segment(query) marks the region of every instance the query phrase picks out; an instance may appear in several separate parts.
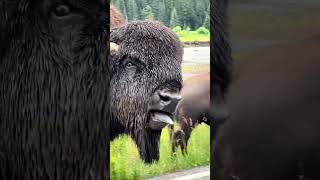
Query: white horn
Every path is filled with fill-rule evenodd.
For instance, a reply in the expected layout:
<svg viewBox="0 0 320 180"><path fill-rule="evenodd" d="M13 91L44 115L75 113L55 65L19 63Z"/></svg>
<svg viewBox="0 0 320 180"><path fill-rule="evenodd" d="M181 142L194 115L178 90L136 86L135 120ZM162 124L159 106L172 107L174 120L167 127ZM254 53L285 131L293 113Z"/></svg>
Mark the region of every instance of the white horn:
<svg viewBox="0 0 320 180"><path fill-rule="evenodd" d="M119 49L119 45L116 44L112 42L110 42L110 54L116 54L117 53Z"/></svg>

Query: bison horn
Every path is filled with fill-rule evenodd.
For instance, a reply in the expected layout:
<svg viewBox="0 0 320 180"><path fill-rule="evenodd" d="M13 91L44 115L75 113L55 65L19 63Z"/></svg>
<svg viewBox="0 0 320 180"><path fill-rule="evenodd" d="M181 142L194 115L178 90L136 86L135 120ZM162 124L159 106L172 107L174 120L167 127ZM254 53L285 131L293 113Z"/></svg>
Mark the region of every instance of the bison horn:
<svg viewBox="0 0 320 180"><path fill-rule="evenodd" d="M119 45L115 43L111 42L110 43L110 54L112 55L117 53L119 49Z"/></svg>

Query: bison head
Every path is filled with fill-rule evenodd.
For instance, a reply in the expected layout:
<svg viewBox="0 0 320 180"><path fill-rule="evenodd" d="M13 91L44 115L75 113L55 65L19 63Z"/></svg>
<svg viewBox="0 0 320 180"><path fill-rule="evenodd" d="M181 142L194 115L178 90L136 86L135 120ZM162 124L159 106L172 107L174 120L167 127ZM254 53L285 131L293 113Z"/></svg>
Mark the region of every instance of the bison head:
<svg viewBox="0 0 320 180"><path fill-rule="evenodd" d="M108 31L107 23L106 2L102 0L63 0L1 0L0 5L1 35L0 57L0 179L107 179L108 143L107 139L109 131L107 122L108 112L108 96L110 77L108 67L106 42L108 37L104 31Z"/></svg>
<svg viewBox="0 0 320 180"><path fill-rule="evenodd" d="M181 66L183 50L177 36L167 28L159 23L146 21L148 22L136 22L130 23L111 32L110 40L116 49L111 62L113 77L111 81L111 87L110 91L111 95L111 138L115 138L118 134L125 133L130 134L136 143L143 160L148 163L159 159L159 142L162 128L167 124L172 124L172 118L178 103L181 98L179 94L182 86Z"/></svg>

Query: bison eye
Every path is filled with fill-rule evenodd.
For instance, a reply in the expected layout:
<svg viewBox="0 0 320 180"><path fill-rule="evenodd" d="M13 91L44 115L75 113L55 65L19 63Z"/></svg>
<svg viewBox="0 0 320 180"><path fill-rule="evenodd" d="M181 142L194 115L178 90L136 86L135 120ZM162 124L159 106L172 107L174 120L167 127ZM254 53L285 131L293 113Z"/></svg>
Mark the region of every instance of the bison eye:
<svg viewBox="0 0 320 180"><path fill-rule="evenodd" d="M125 68L127 71L134 72L138 69L137 68L136 64L135 64L132 62L129 62L125 63Z"/></svg>
<svg viewBox="0 0 320 180"><path fill-rule="evenodd" d="M133 67L135 65L133 63L129 62L125 65L127 68Z"/></svg>
<svg viewBox="0 0 320 180"><path fill-rule="evenodd" d="M54 15L58 16L56 17L61 17L69 15L71 11L71 9L68 5L62 4L60 4L56 6L53 11Z"/></svg>

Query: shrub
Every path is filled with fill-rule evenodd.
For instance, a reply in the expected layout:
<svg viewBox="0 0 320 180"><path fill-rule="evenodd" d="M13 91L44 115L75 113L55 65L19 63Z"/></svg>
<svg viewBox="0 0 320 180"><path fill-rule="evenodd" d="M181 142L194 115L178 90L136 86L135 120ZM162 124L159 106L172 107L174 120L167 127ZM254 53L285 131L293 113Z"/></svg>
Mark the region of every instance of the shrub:
<svg viewBox="0 0 320 180"><path fill-rule="evenodd" d="M176 33L178 33L182 31L182 28L179 26L177 26L173 28L173 31Z"/></svg>
<svg viewBox="0 0 320 180"><path fill-rule="evenodd" d="M211 32L209 30L204 27L201 27L199 28L195 31L199 34L207 35Z"/></svg>

